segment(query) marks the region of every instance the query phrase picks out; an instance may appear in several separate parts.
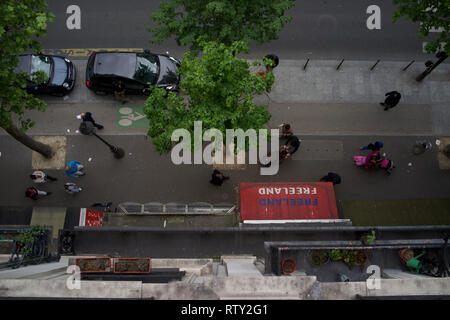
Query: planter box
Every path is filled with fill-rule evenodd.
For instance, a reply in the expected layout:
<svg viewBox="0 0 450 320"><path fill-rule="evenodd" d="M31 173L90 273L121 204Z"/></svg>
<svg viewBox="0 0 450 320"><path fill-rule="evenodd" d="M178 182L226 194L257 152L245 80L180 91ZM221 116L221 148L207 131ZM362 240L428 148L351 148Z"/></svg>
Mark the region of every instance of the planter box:
<svg viewBox="0 0 450 320"><path fill-rule="evenodd" d="M83 273L89 273L110 272L111 270L111 259L108 257L94 257L92 258L76 258L75 261L75 265L76 265L80 268L80 272Z"/></svg>
<svg viewBox="0 0 450 320"><path fill-rule="evenodd" d="M138 274L146 274L150 273L150 258L117 258L114 262L114 273L119 274L131 274L129 273Z"/></svg>

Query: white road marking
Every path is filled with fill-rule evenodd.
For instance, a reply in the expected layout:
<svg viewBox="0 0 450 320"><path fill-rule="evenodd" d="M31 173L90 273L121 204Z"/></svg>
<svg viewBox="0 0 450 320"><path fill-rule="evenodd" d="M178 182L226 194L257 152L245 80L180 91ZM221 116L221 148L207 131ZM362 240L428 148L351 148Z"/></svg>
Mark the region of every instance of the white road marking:
<svg viewBox="0 0 450 320"><path fill-rule="evenodd" d="M67 18L66 23L66 25L69 30L80 30L81 28L81 10L79 6L75 5L71 5L67 7L66 13L71 15Z"/></svg>
<svg viewBox="0 0 450 320"><path fill-rule="evenodd" d="M366 23L366 25L369 30L377 29L381 29L381 10L379 6L375 5L371 5L367 8L366 13L368 14L372 14L367 18Z"/></svg>

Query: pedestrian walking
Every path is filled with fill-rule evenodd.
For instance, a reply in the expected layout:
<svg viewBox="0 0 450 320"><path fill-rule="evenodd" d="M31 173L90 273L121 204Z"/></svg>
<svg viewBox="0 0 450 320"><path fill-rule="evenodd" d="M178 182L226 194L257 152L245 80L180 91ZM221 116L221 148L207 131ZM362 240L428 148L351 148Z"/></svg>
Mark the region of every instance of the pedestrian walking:
<svg viewBox="0 0 450 320"><path fill-rule="evenodd" d="M218 170L214 170L212 176L212 180L211 178L210 183L215 185L220 186L223 184L223 181L229 179L229 177L225 176Z"/></svg>
<svg viewBox="0 0 450 320"><path fill-rule="evenodd" d="M367 169L371 169L371 168L379 166L382 160L382 155L381 157L380 151L376 150L377 151L372 151L369 155L365 156L353 156L354 161L356 165L356 166L363 167Z"/></svg>
<svg viewBox="0 0 450 320"><path fill-rule="evenodd" d="M320 181L327 182L331 182L334 184L332 185L340 184L341 182L341 178L337 173L329 172L328 174L320 179Z"/></svg>
<svg viewBox="0 0 450 320"><path fill-rule="evenodd" d="M290 157L299 149L301 142L301 140L296 137L298 136L293 135L289 136L285 143L280 149L280 161L281 161Z"/></svg>
<svg viewBox="0 0 450 320"><path fill-rule="evenodd" d="M127 103L129 101L125 96L125 88L122 82L120 81L116 81L114 84L114 93L116 100L120 101L123 104Z"/></svg>
<svg viewBox="0 0 450 320"><path fill-rule="evenodd" d="M360 150L364 150L379 151L383 146L384 145L383 142L379 141L374 142L376 143L371 143L366 146L361 147Z"/></svg>
<svg viewBox="0 0 450 320"><path fill-rule="evenodd" d="M39 196L47 196L52 194L51 192L47 192L45 191L39 190L33 187L29 187L26 189L25 196L34 200L36 200L40 199Z"/></svg>
<svg viewBox="0 0 450 320"><path fill-rule="evenodd" d="M44 183L50 180L51 181L57 181L57 178L50 176L42 171L38 170L36 171L34 171L30 176L31 179L36 183L41 184L39 183Z"/></svg>
<svg viewBox="0 0 450 320"><path fill-rule="evenodd" d="M76 177L81 176L85 175L85 173L81 171L84 167L79 161L75 160L74 160L70 162L69 162L65 168L65 173L69 176L73 178L78 178Z"/></svg>
<svg viewBox="0 0 450 320"><path fill-rule="evenodd" d="M293 135L293 132L291 127L290 124L284 123L279 126L281 129L280 139L281 138L287 138Z"/></svg>
<svg viewBox="0 0 450 320"><path fill-rule="evenodd" d="M78 192L82 191L82 188L75 184L76 183L69 182L67 183L66 183L64 187L66 192L70 194L78 193Z"/></svg>
<svg viewBox="0 0 450 320"><path fill-rule="evenodd" d="M88 112L85 112L81 113L81 118L83 121L87 121L92 123L96 128L100 129L100 130L104 128L104 126L100 124L96 123L92 116L92 113Z"/></svg>
<svg viewBox="0 0 450 320"><path fill-rule="evenodd" d="M385 107L384 110L386 111L391 108L395 107L399 102L401 97L401 95L399 92L395 91L392 91L385 94L386 98L387 97L384 102L379 104Z"/></svg>

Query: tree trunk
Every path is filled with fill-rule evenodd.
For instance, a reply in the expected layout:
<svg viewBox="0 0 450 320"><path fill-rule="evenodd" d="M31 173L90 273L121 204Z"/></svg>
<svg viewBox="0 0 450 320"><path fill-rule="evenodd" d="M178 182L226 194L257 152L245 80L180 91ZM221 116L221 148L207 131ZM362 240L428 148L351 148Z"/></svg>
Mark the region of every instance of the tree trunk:
<svg viewBox="0 0 450 320"><path fill-rule="evenodd" d="M17 127L15 125L11 124L9 128L2 128L7 132L15 139L24 145L33 150L39 153L45 157L46 158L50 158L52 157L54 153L51 147L50 146L34 140Z"/></svg>

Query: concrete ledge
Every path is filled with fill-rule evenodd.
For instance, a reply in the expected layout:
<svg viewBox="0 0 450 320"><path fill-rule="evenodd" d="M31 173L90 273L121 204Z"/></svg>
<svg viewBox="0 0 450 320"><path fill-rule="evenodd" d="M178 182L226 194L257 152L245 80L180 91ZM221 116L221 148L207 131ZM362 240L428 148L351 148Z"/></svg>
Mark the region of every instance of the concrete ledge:
<svg viewBox="0 0 450 320"><path fill-rule="evenodd" d="M367 296L397 296L420 295L450 295L450 278L433 278L431 279L380 279L380 289L376 290L367 290Z"/></svg>
<svg viewBox="0 0 450 320"><path fill-rule="evenodd" d="M200 276L207 275L211 275L213 270L212 266L213 266L213 259L151 259L151 268L178 268L182 271L186 271L186 273L191 273Z"/></svg>
<svg viewBox="0 0 450 320"><path fill-rule="evenodd" d="M142 298L145 299L168 300L218 300L219 296L215 293L214 288L209 287L202 284L191 283L191 284L182 283L176 282L178 283L160 284L142 284Z"/></svg>
<svg viewBox="0 0 450 320"><path fill-rule="evenodd" d="M356 295L367 296L367 287L366 282L337 282L335 283L320 283L319 289L316 291L312 291L302 298L312 300L320 299L321 300L351 300L356 299Z"/></svg>
<svg viewBox="0 0 450 320"><path fill-rule="evenodd" d="M0 270L0 279L18 279L27 278L29 279L53 274L58 272L63 273L67 270L67 264L59 262L52 263L45 263L37 265L33 265L17 268L19 269L12 269Z"/></svg>
<svg viewBox="0 0 450 320"><path fill-rule="evenodd" d="M300 277L288 277L267 276L263 277L239 277L217 278L206 278L203 282L204 286L212 288L217 295L221 297L252 298L255 297L279 297L279 298L296 296L299 298L301 293L310 291L310 290L316 281L316 276Z"/></svg>
<svg viewBox="0 0 450 320"><path fill-rule="evenodd" d="M62 280L14 280L8 279L6 280L0 280L0 297L30 297L53 298L119 298L140 299L142 286L141 282L115 281L81 281L81 289L77 289L69 290L66 281Z"/></svg>
<svg viewBox="0 0 450 320"><path fill-rule="evenodd" d="M319 283L314 276L298 276L269 277L242 277L224 278L202 277L201 282L195 283L174 282L165 284L144 284L140 282L124 281L81 281L81 289L68 290L66 280L0 280L0 297L28 297L51 298L90 298L125 299L190 300L243 299L295 299L318 300L350 300L358 297L386 297L397 296L401 297L416 296L448 296L450 292L450 278L418 279L381 279L381 288L377 290L368 290L365 282L347 282Z"/></svg>

